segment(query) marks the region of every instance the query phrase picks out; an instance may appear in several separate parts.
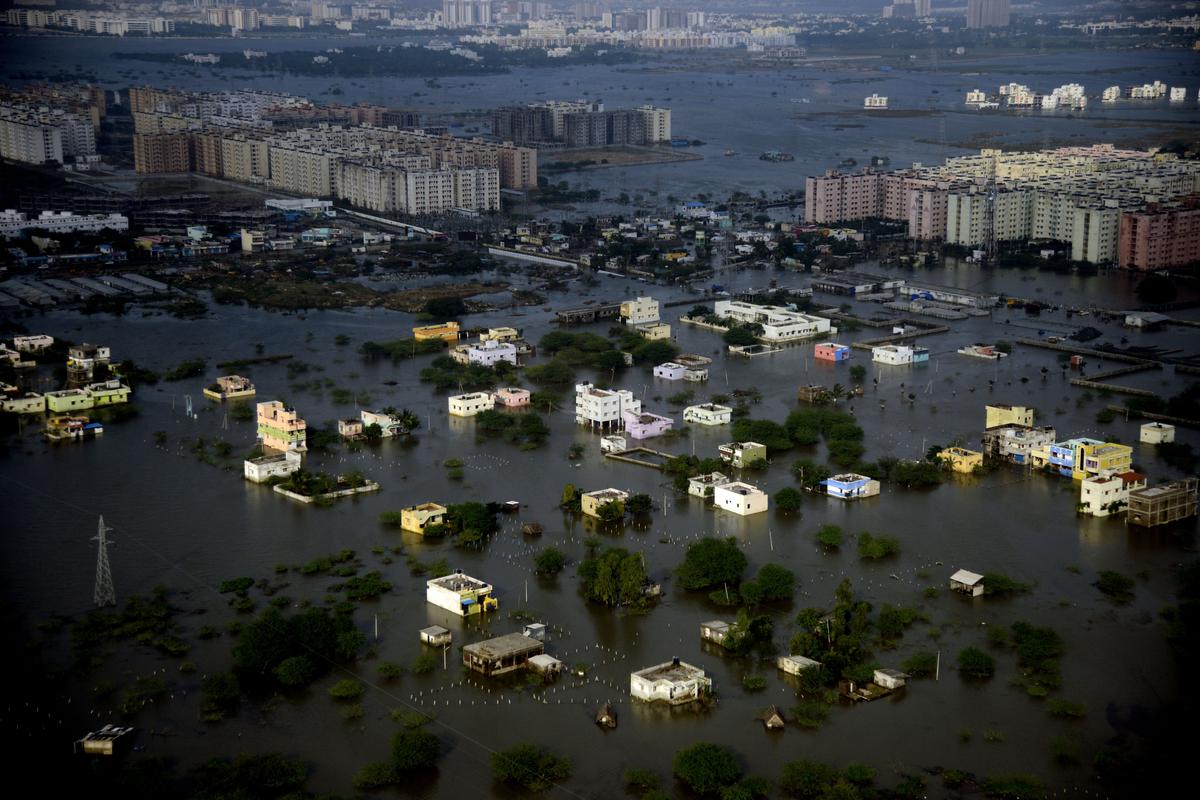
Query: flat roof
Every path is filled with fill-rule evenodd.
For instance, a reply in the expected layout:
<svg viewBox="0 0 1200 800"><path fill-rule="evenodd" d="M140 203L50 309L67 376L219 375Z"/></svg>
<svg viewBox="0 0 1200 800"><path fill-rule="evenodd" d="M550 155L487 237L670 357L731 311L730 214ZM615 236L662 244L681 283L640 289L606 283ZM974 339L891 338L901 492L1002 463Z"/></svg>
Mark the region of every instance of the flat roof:
<svg viewBox="0 0 1200 800"><path fill-rule="evenodd" d="M466 645L463 651L485 659L499 659L536 650L541 650L544 646L542 642L520 633L512 633L491 639Z"/></svg>
<svg viewBox="0 0 1200 800"><path fill-rule="evenodd" d="M703 670L685 662L669 661L632 673L632 677L637 677L650 681L665 681L676 682L690 680L705 674Z"/></svg>
<svg viewBox="0 0 1200 800"><path fill-rule="evenodd" d="M420 633L430 636L438 636L450 633L449 630L441 626L434 625L420 630Z"/></svg>
<svg viewBox="0 0 1200 800"><path fill-rule="evenodd" d="M447 589L451 591L459 591L489 587L490 585L483 581L461 573L456 573L439 578L432 579L427 582L427 586L436 586Z"/></svg>
<svg viewBox="0 0 1200 800"><path fill-rule="evenodd" d="M964 569L960 569L951 576L950 580L968 585L972 585L982 580L983 576Z"/></svg>

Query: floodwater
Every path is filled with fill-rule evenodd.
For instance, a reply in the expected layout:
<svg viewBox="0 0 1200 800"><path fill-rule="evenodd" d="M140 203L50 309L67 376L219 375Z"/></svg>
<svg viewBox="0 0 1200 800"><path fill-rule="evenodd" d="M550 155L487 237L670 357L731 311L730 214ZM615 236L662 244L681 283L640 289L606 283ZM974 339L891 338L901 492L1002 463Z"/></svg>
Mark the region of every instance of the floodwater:
<svg viewBox="0 0 1200 800"><path fill-rule="evenodd" d="M1173 602L1173 566L1191 557L1195 526L1153 534L1075 515L1077 485L1015 469L953 480L926 492L886 487L879 498L852 504L809 496L799 517L768 513L745 519L708 510L700 500L674 496L656 471L604 460L598 436L576 427L568 410L552 414L548 446L533 452L476 437L471 421L448 418L444 399L417 379L426 361L365 363L354 352L358 342L404 336L414 318L391 312L321 312L296 317L214 305L212 317L200 321L49 313L27 325L56 336L109 343L115 355L159 371L195 355L216 360L252 356L255 343L321 368L296 379L331 378L338 386L370 392L373 405L408 406L424 420L412 441L307 456L313 470L360 469L383 485L382 491L322 509L301 506L241 480L235 461L227 471L197 461L186 446L196 436L231 441L237 454L254 442L253 424L227 420L220 407L200 398L201 380L142 389L136 396L141 415L85 445L49 447L31 430L0 464L7 497L2 557L5 590L32 619L87 611L92 585L96 515L116 527L112 559L117 592L124 597L166 584L184 609L208 612L179 618L190 642L200 626L236 618L214 587L239 575L271 578L275 564L296 564L349 547L396 585L391 594L361 606L355 621L372 637L378 615L378 657L407 664L420 652L415 631L433 623L449 627L460 644L484 633L424 603L424 579L410 575L401 558L386 567L370 548L402 546L426 562L440 558L497 586L501 604L484 629L494 635L520 628L508 613L524 610L557 629L547 650L569 662L592 665L586 681L566 680L540 692L465 677L452 658L448 670L380 685L370 659L354 670L372 685L361 722L345 723L325 691L335 674L266 711L247 701L238 717L213 726L198 722L198 677L175 674L176 661L125 647L100 673L118 684L165 667L175 698L140 713L136 725L176 735L142 738L148 753L173 755L186 764L216 754L278 748L313 760L315 788L343 792L353 771L386 753L393 707L415 708L436 715L435 730L448 746L436 780L409 789L415 797L495 793L487 773L487 752L527 739L553 745L576 763L566 793L588 797L613 796L619 771L632 764L666 772L674 750L701 739L734 746L754 773L774 778L783 762L800 757L873 764L886 786L898 770L944 765L984 773L1031 771L1072 797L1094 788L1085 769L1054 766L1048 742L1064 732L1082 742L1085 764L1136 710L1158 708L1173 696L1176 678L1157 611ZM775 612L777 645L785 649L795 609L828 603L843 576L869 602L919 606L931 619L910 629L897 649L874 655L879 664L893 667L919 648L942 651L941 680L915 680L904 694L873 704L835 708L822 729L768 735L752 718L766 704L793 705L794 689L770 666L701 648L698 623L728 615L674 586L670 574L689 542L706 535L735 536L755 569L770 560L794 569L800 584L794 603ZM1031 403L1064 435L1102 435L1093 417L1106 401L1069 387L1052 353L1021 348L999 364L955 355L961 345L1093 323L1113 342L1126 332L1085 319L998 310L923 341L935 358L919 368L869 367L880 388L848 403L866 431L867 458L918 456L929 445L959 437L976 444L985 402ZM951 666L961 647L984 644L987 627L1021 619L1053 626L1067 641L1061 696L1087 705L1087 720L1066 724L1049 719L1042 704L1007 684L1018 674L1013 655L1000 653L996 678L983 684L961 680ZM578 561L591 534L644 553L651 576L666 582L663 602L640 616L589 606L578 596L573 566L551 581L532 575L531 554L551 543ZM850 383L845 368L813 363L807 346L752 360L727 359L715 334L674 325L682 349L716 357L699 397L755 385L765 396L752 415L782 421L800 383ZM422 541L378 525L378 513L425 500L458 501L520 499L523 508L481 553ZM714 678L720 703L709 713L675 713L629 706L628 672L674 657L701 665ZM917 277L1119 307L1130 302L1124 277L991 273L982 281L964 265ZM564 483L648 492L657 505L648 523L614 532L595 530L555 508ZM959 568L1003 572L1036 585L1033 593L1011 600L969 600L944 592L932 601L921 594ZM285 397L314 425L354 413L322 393L291 390L284 366L249 367L261 400ZM850 546L831 556L816 549L812 533L825 522L899 537L903 553L882 563L860 562ZM1144 571L1131 606L1113 607L1090 585L1099 570ZM685 387L655 380L639 367L618 378L656 411L668 411L664 398ZM770 491L795 484L786 469L797 456L824 458L821 446L778 455L768 471L749 478ZM638 291L638 285L604 277L600 286L551 296L554 307ZM695 427L690 437L662 445L668 451L714 455L728 430ZM552 328L551 315L537 308L514 320L500 313L469 318L474 326L513 320L533 340ZM197 642L191 656L202 672L228 668L229 638ZM337 579L291 575L284 595L318 601ZM1194 339L1170 331L1129 335L1134 342L1194 349ZM617 704L621 725L609 733L594 727L590 717L606 699ZM1171 475L1146 445L1137 447L1137 463L1157 481ZM1125 441L1137 441L1137 424L1117 421L1103 430ZM749 671L769 678L765 692L747 693L739 684ZM449 457L465 461L464 480L447 481L441 463ZM66 685L74 710L91 705L87 686ZM1153 376L1152 387L1170 394L1181 385L1168 371ZM543 538L530 542L516 530L531 519L546 526ZM767 276L741 272L730 285L764 284ZM65 718L72 733L89 725L87 716ZM573 442L586 448L577 463L565 457ZM986 743L984 730L1000 731L1006 742ZM161 429L170 437L160 448L152 436ZM958 740L963 727L975 731L969 744ZM684 296L655 288L661 300ZM198 413L185 416L187 394Z"/></svg>
<svg viewBox="0 0 1200 800"><path fill-rule="evenodd" d="M47 446L32 428L0 457L6 533L0 538L0 573L6 598L35 622L54 613L81 615L91 606L96 515L114 526L113 572L119 598L168 585L185 614L179 618L200 674L179 676L175 660L124 646L97 675L121 685L164 668L174 695L135 718L138 728L176 734L140 737L147 754L173 756L187 766L214 755L282 749L315 763L310 789L348 793L350 776L365 762L385 757L398 706L432 713L445 751L436 778L403 790L420 797L502 794L488 775L488 753L526 739L553 746L575 762L562 794L582 797L613 797L623 768L644 765L667 777L673 752L700 739L736 748L752 774L775 778L782 763L797 758L869 763L890 786L900 771L943 765L983 773L1036 773L1067 797L1096 791L1088 768L1055 766L1048 742L1065 733L1082 743L1084 765L1139 712L1162 708L1177 696L1178 679L1157 611L1173 602L1175 566L1193 557L1195 524L1153 534L1075 515L1077 484L1014 470L951 480L927 492L886 487L879 498L852 504L806 496L802 515L737 518L673 494L656 471L602 459L597 436L575 426L569 409L550 415L551 441L533 453L475 435L473 422L448 418L444 399L417 378L427 361L364 363L354 350L361 341L407 337L413 316L380 311L279 314L216 305L204 321L51 312L24 321L32 331L111 345L115 356L160 371L194 356L210 359L204 379L141 389L135 397L141 415L80 446ZM651 101L674 107L676 131L707 141L702 163L580 173L578 179L610 189L678 194L797 190L803 176L862 153L891 156L894 166L962 151L913 139L952 140L995 128L1035 139L1059 124L1084 141L1104 139L1100 116L1163 120L1162 129L1194 123L1194 108L1106 109L1052 121L961 114L869 121L856 114L865 93L891 94L894 107L957 109L962 89L1017 80L1045 88L1069 81L1128 84L1185 74L1183 53L1113 53L1104 59L1118 74L1086 77L1090 56L1054 56L988 61L999 70L978 78L949 71L876 73L792 70L782 74L579 69L442 81L436 95L414 80L345 81L340 101L415 102L441 112L590 92L614 106ZM352 548L396 588L355 615L381 658L409 664L419 651L416 630L436 622L453 630L458 644L484 634L423 602L424 580L370 552L373 546L402 547L425 562L440 558L497 586L502 608L485 623L492 635L519 629L509 612L525 611L557 629L547 650L572 664L589 663L588 677L537 691L465 677L459 666L382 685L369 659L353 670L371 684L362 721L346 723L325 691L338 674L272 706L248 699L237 717L213 726L199 722L199 675L229 667L230 638L196 641L198 627L236 619L215 587L241 575L272 578L274 567ZM688 543L706 535L735 536L754 569L771 560L795 570L800 587L793 604L775 613L777 646L785 649L796 609L827 604L844 576L869 602L919 606L932 621L911 627L897 649L874 655L881 666L896 666L916 650L941 650L943 674L878 703L836 707L820 730L766 734L753 716L771 702L790 709L795 691L772 667L702 649L698 623L728 614L675 587L670 575ZM960 437L977 444L985 402L1033 404L1061 434L1137 438L1137 424L1119 420L1100 430L1094 415L1108 401L1069 386L1053 353L1022 348L999 364L958 356L957 347L1091 324L1118 340L1195 350L1195 337L1179 329L1133 334L1088 318L998 310L989 318L950 322L952 331L923 341L935 358L916 369L867 365L880 387L848 404L866 431L867 458L920 456L929 445ZM304 507L241 480L236 460L225 470L196 461L186 444L198 436L232 442L238 454L254 442L254 424L230 420L199 393L223 360L255 356L255 344L314 366L298 382L326 379L420 414L424 424L409 441L308 456L312 470L360 469L384 488L326 509ZM141 82L199 87L246 85L279 88L278 79L213 81L208 71L113 60L111 50L283 48L302 46L290 41L123 41L13 37L0 50L0 71L41 70L79 63L115 87L131 69ZM997 677L985 683L962 681L951 667L960 648L984 644L987 627L1022 620L1053 626L1066 640L1061 696L1087 705L1085 721L1061 723L1009 682L1019 674L1012 653L998 653ZM686 305L666 311L680 348L716 358L697 398L757 386L765 397L752 416L782 421L805 382L850 384L846 368L814 363L807 346L752 360L728 359L716 334L674 324ZM551 581L532 575L532 552L553 543L577 562L594 532L610 543L643 552L652 577L664 581L664 600L636 616L585 605L572 567ZM378 525L378 513L419 501L521 500L522 508L482 552L422 541ZM1133 306L1133 281L1125 275L1065 276L1036 272L987 272L953 261L917 279L1080 305L1119 308ZM628 674L674 656L701 665L715 680L719 705L705 713L669 713L628 704ZM567 482L589 489L611 486L650 493L657 504L648 524L600 532L556 509ZM314 425L356 413L324 392L292 389L285 365L247 367L262 400L284 398ZM1002 572L1036 585L1029 595L1002 601L921 595L960 568ZM883 563L860 562L850 545L832 556L816 549L812 533L826 522L900 538L903 553ZM112 715L112 700L93 702L84 681L62 685L64 742ZM665 301L687 295L604 276L598 286L549 295L551 307L648 291ZM664 383L638 367L616 381L643 396L649 409L681 416L664 398L692 386ZM551 313L528 309L471 316L469 325L516 324L532 341L553 328ZM1090 585L1100 569L1140 572L1133 604L1115 608ZM787 468L795 457L825 458L820 446L784 453L751 480L772 492L794 483ZM713 456L729 431L697 428L662 449ZM719 276L729 288L806 285L802 276L747 272ZM285 595L320 603L334 579L290 574ZM806 112L848 110L856 127L834 132L832 118L793 119L793 97L811 97ZM1156 481L1175 477L1147 446L1136 447L1136 463ZM604 733L590 719L605 700L618 704L620 728ZM1168 370L1134 378L1167 395L1185 385ZM318 99L331 82L297 77L286 88ZM760 163L756 153L773 147L797 153L791 165ZM765 692L745 692L740 679L750 671L769 678ZM451 457L466 464L462 482L446 480L441 463ZM516 531L531 519L546 526L543 538L530 542ZM578 442L586 455L572 463L565 452ZM47 653L66 659L65 635ZM999 731L1005 742L984 742L985 730ZM867 328L840 341L880 335Z"/></svg>

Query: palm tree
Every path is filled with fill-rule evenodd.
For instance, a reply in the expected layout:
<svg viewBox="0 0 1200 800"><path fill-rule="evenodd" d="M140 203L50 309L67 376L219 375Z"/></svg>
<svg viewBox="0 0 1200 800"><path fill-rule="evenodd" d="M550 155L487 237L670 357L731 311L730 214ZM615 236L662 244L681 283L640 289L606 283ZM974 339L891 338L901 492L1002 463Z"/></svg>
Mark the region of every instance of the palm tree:
<svg viewBox="0 0 1200 800"><path fill-rule="evenodd" d="M839 383L835 383L831 389L830 394L835 403L841 400L845 396L846 392L845 388Z"/></svg>

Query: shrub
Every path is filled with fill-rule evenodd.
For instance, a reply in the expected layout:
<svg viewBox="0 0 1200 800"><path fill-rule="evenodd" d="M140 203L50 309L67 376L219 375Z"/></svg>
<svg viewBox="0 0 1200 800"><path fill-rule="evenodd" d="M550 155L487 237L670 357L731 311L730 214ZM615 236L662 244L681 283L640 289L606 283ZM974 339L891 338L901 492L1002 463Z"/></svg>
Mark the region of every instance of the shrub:
<svg viewBox="0 0 1200 800"><path fill-rule="evenodd" d="M836 770L820 762L805 760L799 760L784 764L779 781L779 787L784 796L806 800L814 800L824 794L838 778Z"/></svg>
<svg viewBox="0 0 1200 800"><path fill-rule="evenodd" d="M827 524L821 526L816 533L816 539L818 543L827 548L836 549L843 543L844 535L842 530L839 526L831 524Z"/></svg>
<svg viewBox="0 0 1200 800"><path fill-rule="evenodd" d="M921 677L932 675L935 671L937 667L937 654L927 651L918 651L901 663L901 667L904 672L908 673L914 677Z"/></svg>
<svg viewBox="0 0 1200 800"><path fill-rule="evenodd" d="M517 785L534 792L543 791L568 778L571 773L571 764L568 760L534 744L523 743L496 753L491 757L491 766L493 777L498 781Z"/></svg>
<svg viewBox="0 0 1200 800"><path fill-rule="evenodd" d="M1098 573L1098 579L1093 585L1097 587L1101 593L1116 604L1123 605L1130 603L1134 598L1134 580L1116 571L1105 570Z"/></svg>
<svg viewBox="0 0 1200 800"><path fill-rule="evenodd" d="M775 495L774 500L776 508L780 511L786 513L793 513L800 510L802 502L802 496L800 492L794 488L786 487L779 490Z"/></svg>
<svg viewBox="0 0 1200 800"><path fill-rule="evenodd" d="M436 657L431 653L420 653L414 660L411 666L411 671L415 674L427 674L433 671L436 667Z"/></svg>
<svg viewBox="0 0 1200 800"><path fill-rule="evenodd" d="M975 647L968 647L959 652L957 659L958 667L961 674L976 678L989 678L995 673L995 659L983 650Z"/></svg>
<svg viewBox="0 0 1200 800"><path fill-rule="evenodd" d="M282 685L291 687L304 686L311 682L317 673L316 667L308 657L301 655L286 658L277 665L274 671L275 677Z"/></svg>
<svg viewBox="0 0 1200 800"><path fill-rule="evenodd" d="M537 553L534 559L534 570L536 574L543 575L552 575L562 571L566 562L566 557L564 553L558 549L552 546L548 546Z"/></svg>
<svg viewBox="0 0 1200 800"><path fill-rule="evenodd" d="M675 754L672 767L674 776L697 794L707 794L714 793L737 782L743 776L743 770L733 752L727 748L720 745L702 742L679 751Z"/></svg>
<svg viewBox="0 0 1200 800"><path fill-rule="evenodd" d="M899 553L900 547L898 539L888 536L873 536L868 532L864 531L858 535L857 549L859 557L865 559L877 559L887 557Z"/></svg>
<svg viewBox="0 0 1200 800"><path fill-rule="evenodd" d="M329 695L336 700L351 700L359 698L365 693L366 689L365 685L356 679L349 678L338 681L329 690Z"/></svg>
<svg viewBox="0 0 1200 800"><path fill-rule="evenodd" d="M683 588L690 590L704 589L726 582L735 583L739 581L748 561L733 538L718 539L713 537L707 537L688 546L684 560L675 570Z"/></svg>

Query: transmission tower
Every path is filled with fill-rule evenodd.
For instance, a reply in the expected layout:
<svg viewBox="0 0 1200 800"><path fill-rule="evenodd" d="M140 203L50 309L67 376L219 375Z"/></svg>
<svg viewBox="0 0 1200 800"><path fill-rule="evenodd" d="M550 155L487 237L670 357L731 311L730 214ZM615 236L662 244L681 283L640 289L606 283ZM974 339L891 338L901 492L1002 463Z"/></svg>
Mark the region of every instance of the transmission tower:
<svg viewBox="0 0 1200 800"><path fill-rule="evenodd" d="M102 516L100 515L97 536L92 539L98 543L94 598L94 602L97 607L116 606L116 598L108 556L108 546L110 542L106 535L111 529L106 526Z"/></svg>

